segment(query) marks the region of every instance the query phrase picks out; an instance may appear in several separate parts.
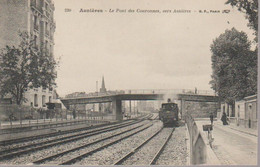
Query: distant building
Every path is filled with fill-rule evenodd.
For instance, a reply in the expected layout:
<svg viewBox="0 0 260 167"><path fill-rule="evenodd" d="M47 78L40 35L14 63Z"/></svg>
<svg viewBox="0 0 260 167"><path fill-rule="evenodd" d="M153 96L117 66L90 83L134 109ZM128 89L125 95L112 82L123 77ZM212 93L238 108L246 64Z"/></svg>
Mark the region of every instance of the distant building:
<svg viewBox="0 0 260 167"><path fill-rule="evenodd" d="M86 93L84 92L75 92L70 94L69 94L64 97L68 98L79 97L85 97L86 95Z"/></svg>
<svg viewBox="0 0 260 167"><path fill-rule="evenodd" d="M122 94L126 93L122 90L118 90L112 91L106 89L105 84L104 75L102 78L102 82L100 90L100 92L92 92L88 93L84 92L76 92L66 95L65 98L74 98L85 97L102 96L111 95ZM112 106L111 102L105 102L107 103L89 104L78 104L76 108L76 110L81 111L93 112L92 111L103 113L112 113ZM126 102L122 101L122 107L124 110L125 103Z"/></svg>
<svg viewBox="0 0 260 167"><path fill-rule="evenodd" d="M158 102L156 101L137 101L137 107L139 111L155 111L155 109L159 109L161 107L158 107Z"/></svg>
<svg viewBox="0 0 260 167"><path fill-rule="evenodd" d="M40 48L44 48L51 55L53 55L54 37L53 39L55 29L56 27L53 15L55 9L52 0L0 0L0 24L1 22L0 31L0 48L3 48L7 45L18 45L20 42L20 38L18 34L20 30L20 32L26 31L32 35L35 40L35 45ZM28 101L23 105L28 105L32 106L36 108L46 108L45 103L53 101L53 93L54 93L52 89L38 88L34 88L27 91L25 95Z"/></svg>

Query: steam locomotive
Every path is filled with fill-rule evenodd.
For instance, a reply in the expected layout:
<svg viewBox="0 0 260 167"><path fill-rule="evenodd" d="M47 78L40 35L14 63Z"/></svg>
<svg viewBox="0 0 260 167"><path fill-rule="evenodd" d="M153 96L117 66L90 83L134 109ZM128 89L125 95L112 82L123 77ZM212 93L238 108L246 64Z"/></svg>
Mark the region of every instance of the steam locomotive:
<svg viewBox="0 0 260 167"><path fill-rule="evenodd" d="M179 111L178 106L177 104L170 101L170 99L168 99L168 103L163 103L161 108L159 112L159 119L164 123L162 124L166 127L167 126L178 126L179 116Z"/></svg>

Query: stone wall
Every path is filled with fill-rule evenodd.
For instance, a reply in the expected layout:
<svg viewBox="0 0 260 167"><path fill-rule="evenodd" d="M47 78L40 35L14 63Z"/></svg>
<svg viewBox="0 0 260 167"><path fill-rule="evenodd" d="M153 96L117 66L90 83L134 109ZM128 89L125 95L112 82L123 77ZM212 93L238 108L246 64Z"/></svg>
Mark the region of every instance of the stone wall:
<svg viewBox="0 0 260 167"><path fill-rule="evenodd" d="M219 105L217 103L213 102L200 102L186 101L185 104L185 113L190 113L193 118L209 118L211 112L213 112L215 118L217 115L217 109Z"/></svg>

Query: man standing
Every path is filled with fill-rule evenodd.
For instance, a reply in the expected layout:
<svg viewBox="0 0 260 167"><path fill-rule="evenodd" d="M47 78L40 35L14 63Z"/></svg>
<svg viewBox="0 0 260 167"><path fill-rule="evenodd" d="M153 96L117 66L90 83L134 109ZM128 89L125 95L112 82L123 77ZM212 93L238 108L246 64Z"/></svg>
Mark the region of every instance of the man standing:
<svg viewBox="0 0 260 167"><path fill-rule="evenodd" d="M212 112L211 111L210 117L211 125L213 125L213 117L214 117Z"/></svg>

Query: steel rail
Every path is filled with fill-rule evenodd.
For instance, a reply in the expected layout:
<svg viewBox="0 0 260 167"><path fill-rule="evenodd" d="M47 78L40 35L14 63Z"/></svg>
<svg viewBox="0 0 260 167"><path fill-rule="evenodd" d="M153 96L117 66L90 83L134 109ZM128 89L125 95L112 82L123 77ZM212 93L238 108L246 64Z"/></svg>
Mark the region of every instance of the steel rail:
<svg viewBox="0 0 260 167"><path fill-rule="evenodd" d="M36 140L40 138L47 137L56 136L68 133L72 133L76 131L79 131L84 130L88 128L98 128L100 126L104 126L114 124L116 123L107 123L109 124L104 124L96 126L87 125L89 126L82 128L81 128L74 130L62 131L49 133L47 134L43 134L35 136L26 137L13 139L6 140L0 141L0 146L6 146L11 145L15 143L19 143L33 140Z"/></svg>
<svg viewBox="0 0 260 167"><path fill-rule="evenodd" d="M52 142L54 142L71 138L73 137L85 135L87 133L91 133L96 132L107 129L114 127L123 127L124 123L125 125L129 125L134 124L140 122L146 118L148 118L152 115L148 115L147 117L144 117L140 120L129 120L122 122L114 124L108 125L105 126L107 127L97 127L93 129L94 128L87 129L85 128L78 131L73 132L78 134L73 134L66 136L50 140L38 142L38 143L31 144L27 144L25 145L12 148L10 148L0 151L0 158L1 160L1 155L12 152L27 148L36 146L43 145L48 143L49 145ZM56 136L55 134L54 136L50 136L52 137ZM85 130L86 132L83 131ZM71 133L73 133L72 131ZM61 133L60 135L62 135ZM37 140L36 138L35 140Z"/></svg>
<svg viewBox="0 0 260 167"><path fill-rule="evenodd" d="M76 147L62 152L57 154L51 155L47 157L45 157L35 161L33 161L33 164L41 164L45 162L45 161L49 161L56 158L72 152L78 150L82 149L86 147L90 146L94 144L96 144L109 139L113 137L115 137L123 134L136 129L141 127L145 125L143 124L141 125L140 125L131 129L132 130L126 130L117 134L111 135L101 139L85 144L81 146Z"/></svg>
<svg viewBox="0 0 260 167"><path fill-rule="evenodd" d="M40 139L44 137L44 138L56 136L65 134L70 133L72 133L80 131L85 131L83 130L98 128L103 126L107 126L112 125L119 124L122 122L113 122L111 123L102 124L96 125L90 125L86 127L82 128L75 129L71 130L67 130L63 131L55 132L47 134L43 134L35 136L25 137L16 139L12 139L8 140L0 141L0 146L5 146L10 145L15 143L19 143L28 141ZM153 115L149 114L151 115L143 115L138 117L139 119L143 119L151 117ZM132 121L134 119L131 119L127 120L122 121L124 122Z"/></svg>
<svg viewBox="0 0 260 167"><path fill-rule="evenodd" d="M118 129L131 125L141 122L143 120L139 120L131 123L124 123L122 127L122 125L117 125L110 127L106 128L108 127L95 131L93 131L87 134L83 133L84 134L78 134L75 136L67 136L63 138L55 139L53 142L51 141L44 142L43 145L37 146L40 144L27 145L29 146L24 148L23 145L21 148L26 150L16 150L13 152L12 152L5 154L0 155L0 160L11 158L15 156L39 150L43 149L57 145L59 145L84 138L99 134L109 131ZM35 146L37 147L35 147L31 148L29 147Z"/></svg>
<svg viewBox="0 0 260 167"><path fill-rule="evenodd" d="M1 156L1 155L12 152L23 149L31 147L38 146L46 144L50 144L50 143L63 140L79 136L83 136L87 134L88 133L98 132L104 130L115 127L120 127L126 125L128 125L133 123L135 122L129 123L123 123L110 126L103 128L99 128L92 130L86 130L86 132L80 132L76 134L72 134L67 136L62 137L53 139L51 140L43 141L37 142L39 143L29 144L25 145L12 148L7 149L0 151L0 158Z"/></svg>
<svg viewBox="0 0 260 167"><path fill-rule="evenodd" d="M131 133L130 134L119 139L113 140L113 141L106 144L102 146L98 146L100 147L94 149L90 151L88 151L78 156L73 157L70 159L66 161L59 164L57 165L69 165L74 163L79 160L92 154L107 147L119 142L136 134L152 126L152 124L149 125L135 132Z"/></svg>
<svg viewBox="0 0 260 167"><path fill-rule="evenodd" d="M128 153L123 156L123 157L116 161L113 165L121 165L124 161L130 157L136 152L140 149L147 143L162 131L163 127L157 131L151 136L135 148Z"/></svg>
<svg viewBox="0 0 260 167"><path fill-rule="evenodd" d="M171 132L165 141L162 145L158 152L157 152L153 158L150 162L149 165L155 165L156 162L163 151L165 147L169 141L172 136L173 133L175 129L174 127Z"/></svg>

